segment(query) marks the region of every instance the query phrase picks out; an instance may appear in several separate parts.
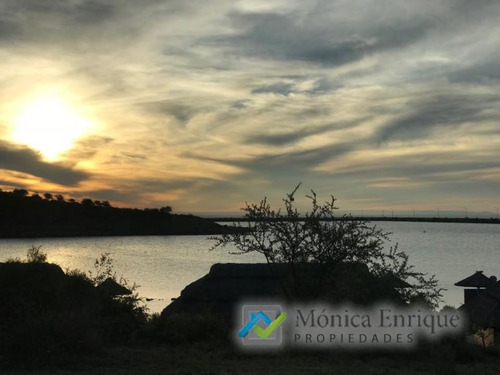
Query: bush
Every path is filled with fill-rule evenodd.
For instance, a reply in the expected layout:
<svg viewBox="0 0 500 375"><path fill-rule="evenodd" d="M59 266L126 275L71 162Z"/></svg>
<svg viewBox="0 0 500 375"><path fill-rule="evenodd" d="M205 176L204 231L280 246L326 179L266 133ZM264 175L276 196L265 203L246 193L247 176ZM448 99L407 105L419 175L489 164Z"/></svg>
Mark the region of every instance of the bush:
<svg viewBox="0 0 500 375"><path fill-rule="evenodd" d="M140 333L140 339L147 342L169 345L182 345L203 342L208 342L214 346L228 343L229 335L230 334L228 324L223 318L210 314L201 314L166 314L164 315L154 314Z"/></svg>
<svg viewBox="0 0 500 375"><path fill-rule="evenodd" d="M137 294L121 297L114 297L98 290L89 276L81 271L69 271L65 274L60 267L54 264L45 263L46 255L40 252L40 247L33 246L28 253L27 261L16 261L0 264L0 351L0 364L25 367L66 363L71 363L72 357L99 352L104 344L126 343L145 323L144 309L140 304L141 299Z"/></svg>
<svg viewBox="0 0 500 375"><path fill-rule="evenodd" d="M27 254L27 262L30 263L45 263L47 260L47 254L42 252L41 249L42 246L33 246L28 249Z"/></svg>

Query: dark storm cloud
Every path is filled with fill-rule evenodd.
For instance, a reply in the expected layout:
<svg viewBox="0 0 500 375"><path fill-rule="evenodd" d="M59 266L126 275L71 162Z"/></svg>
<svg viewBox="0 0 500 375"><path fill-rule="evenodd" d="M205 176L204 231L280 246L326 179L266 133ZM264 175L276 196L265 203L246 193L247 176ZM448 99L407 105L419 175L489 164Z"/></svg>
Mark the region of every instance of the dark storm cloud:
<svg viewBox="0 0 500 375"><path fill-rule="evenodd" d="M449 96L442 95L416 101L409 101L400 111L404 114L383 128L378 132L376 137L378 142L383 142L393 140L412 140L430 137L433 131L440 130L446 131L455 129L464 123L495 119L499 115L491 112L491 108L500 105L500 96L494 95L466 95L454 94Z"/></svg>
<svg viewBox="0 0 500 375"><path fill-rule="evenodd" d="M357 61L370 54L404 47L415 42L423 37L427 28L427 24L413 24L409 21L400 24L384 25L377 25L363 33L353 33L343 37L338 35L338 29L335 24L318 24L316 18L317 14L313 13L309 14L299 22L295 14L261 13L234 13L230 16L235 26L243 31L233 36L219 37L211 40L212 44L225 45L232 53L248 55L265 59L296 60L310 62L328 66L338 66Z"/></svg>
<svg viewBox="0 0 500 375"><path fill-rule="evenodd" d="M68 186L73 186L84 180L88 179L90 175L84 172L75 170L71 168L58 164L53 164L42 161L39 154L32 150L24 147L14 147L5 143L0 141L0 168L3 169L21 172L33 175L58 184Z"/></svg>

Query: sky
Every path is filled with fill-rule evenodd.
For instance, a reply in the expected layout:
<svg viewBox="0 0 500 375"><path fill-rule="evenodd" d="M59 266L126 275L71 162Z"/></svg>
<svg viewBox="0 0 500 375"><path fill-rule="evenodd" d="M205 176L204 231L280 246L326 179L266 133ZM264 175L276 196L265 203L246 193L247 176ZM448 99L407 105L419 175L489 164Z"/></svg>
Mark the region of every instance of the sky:
<svg viewBox="0 0 500 375"><path fill-rule="evenodd" d="M343 210L460 210L494 212L500 205L500 1L444 0L440 1L382 0L278 0L204 1L158 0L1 0L0 11L0 186L5 190L20 188L42 193L49 192L69 197L107 200L116 206L157 207L169 205L179 212L235 212L247 202L257 202L265 196L275 205L301 181L300 197L313 188L324 201L334 194ZM301 198L299 208L307 205Z"/></svg>

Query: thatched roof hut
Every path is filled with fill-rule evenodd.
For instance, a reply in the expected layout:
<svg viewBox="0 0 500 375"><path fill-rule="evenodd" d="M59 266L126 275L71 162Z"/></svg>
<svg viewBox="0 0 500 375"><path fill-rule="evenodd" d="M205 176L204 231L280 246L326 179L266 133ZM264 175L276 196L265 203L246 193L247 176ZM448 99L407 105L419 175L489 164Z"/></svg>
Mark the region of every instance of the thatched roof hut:
<svg viewBox="0 0 500 375"><path fill-rule="evenodd" d="M278 264L239 264L229 263L227 264L214 264L211 268L209 273L185 287L180 296L164 309L162 314L179 313L200 313L208 310L212 313L229 317L233 315L234 309L240 302L257 301L274 301L286 300L290 297L303 301L316 298L312 294L318 291L318 296L327 297L337 296L340 301L349 298L358 298L360 302L375 298L379 293L385 300L398 297L397 289L411 286L393 275L388 275L379 278L371 273L366 265L357 263L343 263L333 270L325 269L324 265L309 263L297 263L292 266L284 263ZM324 278L318 278L319 273L324 273ZM317 285L321 279L323 284Z"/></svg>
<svg viewBox="0 0 500 375"><path fill-rule="evenodd" d="M209 273L185 287L180 296L164 309L162 314L171 313L198 313L208 310L213 313L226 316L231 316L235 305L242 299L256 299L263 300L281 296L279 278L273 274L267 264L215 264L211 268Z"/></svg>
<svg viewBox="0 0 500 375"><path fill-rule="evenodd" d="M129 295L133 292L121 285L111 278L108 277L106 280L97 286L97 289L106 294L113 296L125 295Z"/></svg>
<svg viewBox="0 0 500 375"><path fill-rule="evenodd" d="M495 279L489 278L483 274L483 271L476 271L474 274L454 284L457 286L475 288L485 288L489 286L497 280Z"/></svg>
<svg viewBox="0 0 500 375"><path fill-rule="evenodd" d="M413 287L410 284L403 280L402 280L391 272L389 272L381 277L382 280L392 287L398 289L403 289Z"/></svg>

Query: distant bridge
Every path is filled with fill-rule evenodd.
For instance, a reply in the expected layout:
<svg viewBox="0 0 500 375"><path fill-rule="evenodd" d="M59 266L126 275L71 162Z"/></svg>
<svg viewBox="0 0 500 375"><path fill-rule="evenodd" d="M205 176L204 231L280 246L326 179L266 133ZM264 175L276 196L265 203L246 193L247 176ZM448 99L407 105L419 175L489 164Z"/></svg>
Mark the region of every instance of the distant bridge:
<svg viewBox="0 0 500 375"><path fill-rule="evenodd" d="M486 224L500 224L500 220L496 218L458 218L436 217L393 217L375 216L371 217L349 216L341 216L331 219L326 219L323 221L333 221L350 220L369 221L367 222L376 221L405 222L420 222L443 223L463 223ZM222 217L218 218L210 218L217 222L237 222L258 221L256 220L252 220L242 217ZM266 219L269 221L304 221L308 218L302 217L303 218L291 219L286 218L272 219Z"/></svg>

